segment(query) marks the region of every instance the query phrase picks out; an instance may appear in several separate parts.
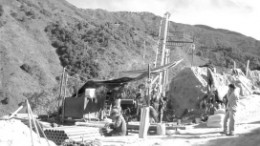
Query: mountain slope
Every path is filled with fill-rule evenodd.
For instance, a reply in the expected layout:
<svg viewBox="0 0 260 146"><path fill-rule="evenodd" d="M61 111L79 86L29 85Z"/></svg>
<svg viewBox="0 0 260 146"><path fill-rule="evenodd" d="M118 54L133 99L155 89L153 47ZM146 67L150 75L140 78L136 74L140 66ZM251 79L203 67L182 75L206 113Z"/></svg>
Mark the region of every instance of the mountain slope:
<svg viewBox="0 0 260 146"><path fill-rule="evenodd" d="M84 81L88 79L107 79L119 77L119 71L144 68L155 59L156 45L160 21L162 18L151 13L144 12L140 13L132 12L110 12L103 10L78 9L64 0L0 0L0 35L1 73L0 100L9 99L9 104L0 107L8 112L14 111L18 103L28 98L32 104L35 111L39 113L45 113L54 110L58 104L58 93L60 78L62 67L66 67L69 74L69 87L75 86L75 82L80 80ZM232 66L232 60L236 61L239 67L244 67L247 59L251 59L251 68L260 68L260 42L254 39L235 32L221 29L215 29L207 26L199 25L194 26L170 22L169 29L169 35L175 35L176 39L182 36L179 32L183 32L191 37L195 35L195 42L196 46L194 62L195 65L200 65L210 61L221 68ZM176 72L182 68L191 64L191 51L189 45L185 45L182 47L173 47L171 53L171 60L176 60L183 57L186 60L176 69L172 70L172 74L176 74Z"/></svg>

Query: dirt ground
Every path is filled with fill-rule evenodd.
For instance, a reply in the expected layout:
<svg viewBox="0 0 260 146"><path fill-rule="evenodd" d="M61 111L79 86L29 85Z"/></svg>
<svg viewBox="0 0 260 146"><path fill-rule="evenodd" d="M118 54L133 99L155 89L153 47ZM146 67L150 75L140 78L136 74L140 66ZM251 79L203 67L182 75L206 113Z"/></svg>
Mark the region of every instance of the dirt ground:
<svg viewBox="0 0 260 146"><path fill-rule="evenodd" d="M171 135L163 136L149 136L144 139L139 139L138 134L134 134L130 136L125 137L111 138L106 138L101 140L103 146L123 146L121 145L128 146L167 146L171 145L186 146L246 146L244 145L251 146L259 146L260 144L259 133L260 135L260 121L251 123L241 124L236 126L236 136L224 136L219 133L223 130L219 128L208 128L205 123L198 125L191 129L183 130L178 130L178 132L174 131Z"/></svg>
<svg viewBox="0 0 260 146"><path fill-rule="evenodd" d="M109 146L167 146L171 145L184 146L245 146L260 146L260 140L259 136L260 132L260 95L251 95L251 96L242 98L239 102L238 114L237 119L237 123L235 129L235 136L227 136L219 134L223 130L220 128L209 128L206 123L200 123L195 125L191 125L187 126L185 130L181 129L175 130L167 130L165 135L161 136L155 135L152 136L150 135L143 139L138 138L138 133L129 133L129 135L124 137L106 137L94 138L97 143L96 145ZM0 145L11 145L15 146L19 143L30 143L29 128L24 125L19 121L11 120L8 122L0 119ZM35 133L34 137L37 137Z"/></svg>
<svg viewBox="0 0 260 146"><path fill-rule="evenodd" d="M235 136L227 136L219 134L223 130L220 128L208 128L205 123L201 123L190 127L185 130L178 130L166 131L167 135L163 136L149 136L144 139L139 139L137 134L130 134L130 136L124 137L117 137L101 139L103 146L107 146L112 145L117 146L167 146L171 145L186 146L246 146L244 145L251 146L260 146L260 140L259 136L260 132L260 95L252 95L252 96L241 99L239 109L242 110L237 118L238 119L235 129L235 133L236 132Z"/></svg>

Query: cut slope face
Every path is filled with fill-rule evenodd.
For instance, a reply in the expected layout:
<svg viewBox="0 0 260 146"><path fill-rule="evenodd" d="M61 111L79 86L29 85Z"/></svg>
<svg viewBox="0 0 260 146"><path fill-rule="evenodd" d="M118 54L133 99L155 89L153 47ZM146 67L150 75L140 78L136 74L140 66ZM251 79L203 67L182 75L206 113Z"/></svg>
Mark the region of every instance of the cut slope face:
<svg viewBox="0 0 260 146"><path fill-rule="evenodd" d="M210 73L209 75L209 70L206 68L193 67L191 68L185 68L176 75L172 80L170 85L170 89L168 92L169 99L177 117L181 117L186 109L190 110L191 109L195 110L195 113L202 114L200 111L200 102L207 94L207 90L208 80L210 79L212 80L218 94L218 97L221 101L227 93L228 89L227 84L234 83L238 89L236 90L242 99L253 94L252 90L253 86L252 81L247 78L242 72L241 70L237 69L239 73L238 75L234 75L226 73L222 74L216 73Z"/></svg>
<svg viewBox="0 0 260 146"><path fill-rule="evenodd" d="M1 109L5 110L5 114L12 112L18 107L18 103L22 102L25 98L29 98L30 102L34 98L43 98L39 100L45 101L40 103L34 103L32 108L38 107L38 104L46 104L51 103L55 95L53 95L53 91L57 86L56 78L61 70L60 62L54 48L50 45L48 40L42 29L44 22L36 18L29 18L29 15L23 14L20 10L22 2L21 3L14 1L4 1L3 10L4 12L0 19L5 22L0 28L1 59L1 93L0 100L8 98L9 100L7 105L1 105ZM43 110L37 109L39 113Z"/></svg>
<svg viewBox="0 0 260 146"><path fill-rule="evenodd" d="M181 116L185 109L197 109L196 105L201 98L206 94L207 90L207 79L206 68L185 68L177 74L176 77L173 78L171 83L170 86L169 94L169 98L173 107L175 111L176 116Z"/></svg>

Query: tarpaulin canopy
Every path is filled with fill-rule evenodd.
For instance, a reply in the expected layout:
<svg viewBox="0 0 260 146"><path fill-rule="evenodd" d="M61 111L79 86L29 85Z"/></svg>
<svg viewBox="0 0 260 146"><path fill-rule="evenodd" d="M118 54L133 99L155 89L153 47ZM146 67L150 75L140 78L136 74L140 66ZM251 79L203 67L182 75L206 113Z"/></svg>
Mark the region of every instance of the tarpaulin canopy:
<svg viewBox="0 0 260 146"><path fill-rule="evenodd" d="M183 59L181 59L181 60L166 64L167 65L160 66L156 68L152 68L151 70L151 74L158 74L163 71L173 67L180 63L180 61L181 63ZM144 70L138 70L128 71L124 71L120 73L125 76L138 78L138 76L146 75L147 77L148 73L147 69L142 69Z"/></svg>
<svg viewBox="0 0 260 146"><path fill-rule="evenodd" d="M127 77L123 77L111 80L99 81L94 81L92 80L88 81L79 89L78 94L84 93L85 89L88 88L97 88L101 86L114 87L120 86L128 83L131 82L143 79L143 78L148 77L148 71L144 69L145 70L127 71L125 72L126 76ZM155 75L158 74L163 71L173 67L179 64L183 59L181 59L181 60L170 63L163 66L160 66L156 68L152 68L150 72L151 75ZM135 75L135 77L132 76Z"/></svg>

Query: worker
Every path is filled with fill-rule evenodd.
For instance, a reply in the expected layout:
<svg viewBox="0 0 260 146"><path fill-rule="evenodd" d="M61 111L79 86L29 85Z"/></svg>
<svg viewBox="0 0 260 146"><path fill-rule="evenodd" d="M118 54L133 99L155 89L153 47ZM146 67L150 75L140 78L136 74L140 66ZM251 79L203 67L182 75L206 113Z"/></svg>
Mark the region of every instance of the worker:
<svg viewBox="0 0 260 146"><path fill-rule="evenodd" d="M146 103L145 98L145 93L144 89L145 91L145 86L144 84L140 84L137 89L136 100L136 107L137 105L136 110L136 116L138 121L140 120L141 110L142 107L145 107Z"/></svg>
<svg viewBox="0 0 260 146"><path fill-rule="evenodd" d="M225 116L224 121L224 129L222 133L222 134L226 134L227 135L232 136L234 135L235 118L237 108L237 104L239 99L239 96L237 92L235 92L236 88L237 87L233 84L230 84L229 86L229 90L227 94L227 103ZM229 134L227 128L228 118L229 120Z"/></svg>
<svg viewBox="0 0 260 146"><path fill-rule="evenodd" d="M105 135L106 136L125 136L126 134L127 128L125 120L120 112L120 109L116 108L113 108L111 112L110 116L113 122L114 123L110 123L105 126L108 128L108 129Z"/></svg>
<svg viewBox="0 0 260 146"><path fill-rule="evenodd" d="M153 107L158 113L159 109L159 105L160 95L159 88L156 86L155 86L152 91L150 102L150 105L153 106Z"/></svg>
<svg viewBox="0 0 260 146"><path fill-rule="evenodd" d="M144 84L142 84L138 86L138 92L136 96L136 102L137 108L136 113L135 117L136 116L138 121L140 120L141 114L141 109L144 107L148 107L147 95L146 89ZM149 106L149 109L150 123L153 123L158 122L158 112L153 106Z"/></svg>
<svg viewBox="0 0 260 146"><path fill-rule="evenodd" d="M163 118L163 114L166 108L167 98L165 96L161 96L159 102L159 121L162 122Z"/></svg>

